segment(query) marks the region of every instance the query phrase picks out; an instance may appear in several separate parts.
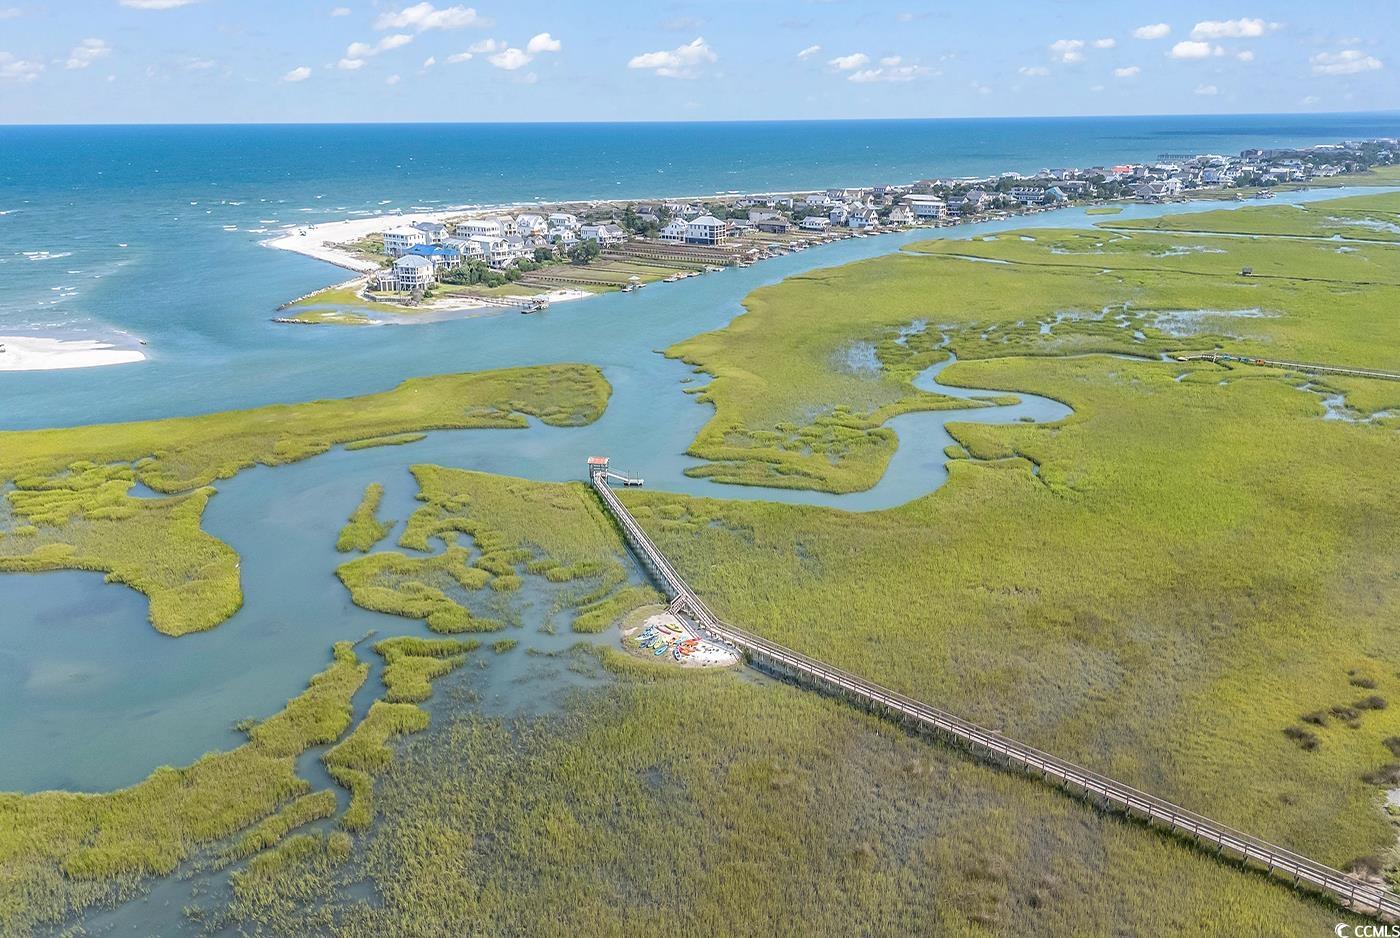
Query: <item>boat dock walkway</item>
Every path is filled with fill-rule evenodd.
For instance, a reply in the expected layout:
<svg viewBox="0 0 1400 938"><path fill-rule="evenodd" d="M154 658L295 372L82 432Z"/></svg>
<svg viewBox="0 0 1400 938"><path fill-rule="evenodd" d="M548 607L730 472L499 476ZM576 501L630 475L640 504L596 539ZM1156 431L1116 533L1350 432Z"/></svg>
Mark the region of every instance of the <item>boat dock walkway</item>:
<svg viewBox="0 0 1400 938"><path fill-rule="evenodd" d="M748 632L719 619L695 593L646 534L609 485L606 457L589 459L588 480L641 562L671 598L670 611L691 618L700 631L735 648L753 665L825 693L832 694L896 720L907 727L952 741L987 761L1039 777L1106 810L1112 810L1184 838L1217 855L1236 859L1246 866L1328 896L1350 910L1387 921L1400 921L1400 897L1390 890L1235 829L956 716Z"/></svg>
<svg viewBox="0 0 1400 938"><path fill-rule="evenodd" d="M1308 363L1241 356L1217 352L1177 356L1179 361L1209 361L1215 363L1235 363L1278 368L1308 373L1329 374L1396 381L1400 381L1400 373L1358 368L1348 366Z"/></svg>

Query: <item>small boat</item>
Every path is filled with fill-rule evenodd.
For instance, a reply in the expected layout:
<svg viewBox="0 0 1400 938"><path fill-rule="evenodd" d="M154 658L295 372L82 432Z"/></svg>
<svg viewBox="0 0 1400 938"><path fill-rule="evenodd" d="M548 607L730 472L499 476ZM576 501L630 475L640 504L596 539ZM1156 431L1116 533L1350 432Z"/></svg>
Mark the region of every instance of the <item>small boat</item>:
<svg viewBox="0 0 1400 938"><path fill-rule="evenodd" d="M663 633L668 635L672 635L677 634L675 630L668 626L664 625L656 626L657 630Z"/></svg>
<svg viewBox="0 0 1400 938"><path fill-rule="evenodd" d="M669 650L669 646L662 644L655 650L654 655L655 657L659 657L665 654Z"/></svg>

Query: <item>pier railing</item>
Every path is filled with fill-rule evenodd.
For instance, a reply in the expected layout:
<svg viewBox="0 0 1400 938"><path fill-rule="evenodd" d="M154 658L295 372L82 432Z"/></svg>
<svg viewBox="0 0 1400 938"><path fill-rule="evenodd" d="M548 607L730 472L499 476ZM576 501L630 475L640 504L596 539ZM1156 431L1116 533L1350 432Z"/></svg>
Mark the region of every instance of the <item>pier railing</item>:
<svg viewBox="0 0 1400 938"><path fill-rule="evenodd" d="M605 472L590 472L590 482L639 559L671 597L671 610L688 615L704 633L741 651L751 663L827 693L835 694L914 728L953 741L990 762L1038 776L1100 806L1169 830L1221 856L1231 856L1270 875L1327 895L1348 909L1388 921L1400 920L1400 897L1390 890L1214 820L912 698L741 629L719 619L692 590L609 487Z"/></svg>

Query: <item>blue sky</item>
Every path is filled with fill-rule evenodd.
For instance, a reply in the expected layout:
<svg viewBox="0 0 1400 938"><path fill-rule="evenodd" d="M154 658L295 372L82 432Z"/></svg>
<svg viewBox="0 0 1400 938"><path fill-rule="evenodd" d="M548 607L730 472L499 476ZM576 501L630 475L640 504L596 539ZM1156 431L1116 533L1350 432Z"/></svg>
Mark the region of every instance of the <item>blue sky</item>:
<svg viewBox="0 0 1400 938"><path fill-rule="evenodd" d="M1400 5L1396 0L1255 0L1158 3L1088 0L983 0L977 3L852 0L753 0L573 2L476 0L468 4L374 0L0 0L0 123L323 121L666 120L1344 111L1400 109L1400 83L1394 76Z"/></svg>

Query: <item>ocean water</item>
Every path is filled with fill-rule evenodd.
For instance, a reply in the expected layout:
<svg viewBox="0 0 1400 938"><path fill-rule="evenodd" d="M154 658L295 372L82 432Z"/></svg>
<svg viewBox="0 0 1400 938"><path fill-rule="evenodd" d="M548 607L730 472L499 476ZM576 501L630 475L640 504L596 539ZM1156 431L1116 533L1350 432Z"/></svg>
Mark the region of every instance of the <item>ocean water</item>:
<svg viewBox="0 0 1400 938"><path fill-rule="evenodd" d="M1235 152L1245 147L1312 143L1400 133L1398 114L659 124L0 127L0 333L102 338L126 346L144 338L153 361L136 367L44 374L0 373L0 427L30 427L196 411L382 386L416 370L420 345L437 340L420 335L289 334L267 322L279 302L344 278L339 269L257 245L283 228L357 214L534 199L638 197L906 181L919 178L1152 158L1164 152ZM342 366L372 346L374 362L352 370Z"/></svg>

